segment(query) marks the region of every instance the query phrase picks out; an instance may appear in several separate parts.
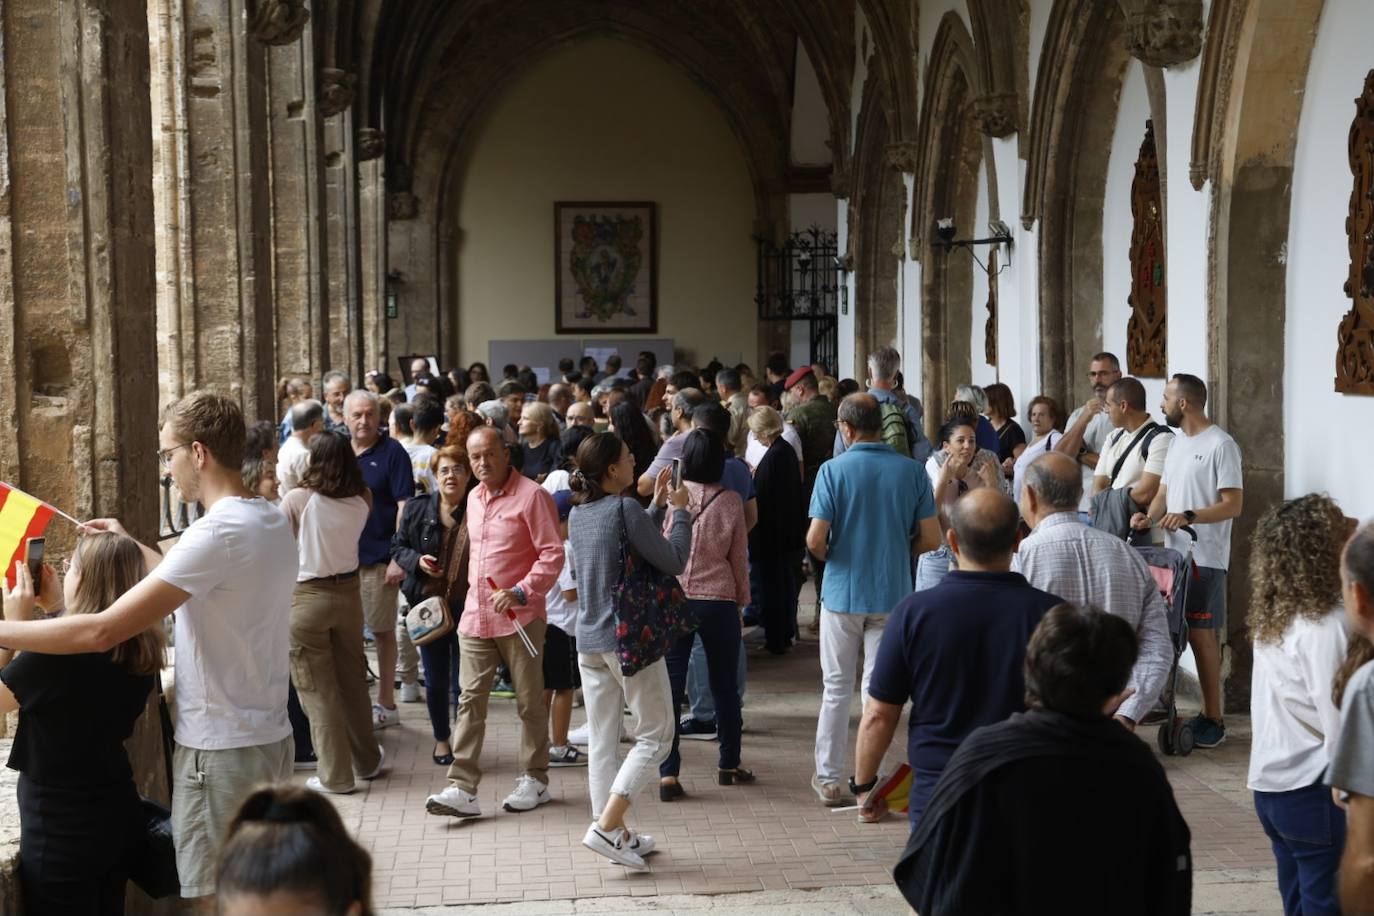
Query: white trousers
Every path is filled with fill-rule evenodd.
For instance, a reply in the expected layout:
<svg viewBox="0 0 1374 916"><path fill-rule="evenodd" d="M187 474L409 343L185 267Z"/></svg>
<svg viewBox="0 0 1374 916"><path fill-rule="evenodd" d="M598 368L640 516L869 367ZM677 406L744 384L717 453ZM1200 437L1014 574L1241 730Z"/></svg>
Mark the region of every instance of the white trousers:
<svg viewBox="0 0 1374 916"><path fill-rule="evenodd" d="M676 727L672 697L666 663L662 658L628 678L622 675L616 652L578 654L588 729L588 779L593 818L599 818L612 792L631 800L649 779L657 776L658 767L670 753ZM624 705L630 708L628 733L634 742L622 763L618 754Z"/></svg>
<svg viewBox="0 0 1374 916"><path fill-rule="evenodd" d="M821 782L843 781L846 777L845 760L848 744L850 710L855 677L862 656L862 696L866 698L871 673L888 615L833 612L822 607L820 615L820 657L823 679L823 698L818 718L815 754L815 771Z"/></svg>

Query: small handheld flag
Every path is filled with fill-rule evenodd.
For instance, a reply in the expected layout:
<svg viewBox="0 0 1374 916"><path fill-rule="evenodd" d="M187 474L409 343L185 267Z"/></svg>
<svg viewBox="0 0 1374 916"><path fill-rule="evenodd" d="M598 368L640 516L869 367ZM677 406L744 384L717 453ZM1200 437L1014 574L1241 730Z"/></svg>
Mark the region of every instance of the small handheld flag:
<svg viewBox="0 0 1374 916"><path fill-rule="evenodd" d="M23 560L26 541L31 538L42 537L48 523L57 510L32 496L0 481L0 556L6 560L4 573L7 587L15 588L15 563Z"/></svg>

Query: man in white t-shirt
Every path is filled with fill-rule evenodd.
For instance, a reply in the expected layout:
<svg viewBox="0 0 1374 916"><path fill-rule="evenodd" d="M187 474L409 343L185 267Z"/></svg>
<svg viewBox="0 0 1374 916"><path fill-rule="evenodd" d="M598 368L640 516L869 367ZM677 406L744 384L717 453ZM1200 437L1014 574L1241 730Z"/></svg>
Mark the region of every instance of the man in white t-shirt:
<svg viewBox="0 0 1374 916"><path fill-rule="evenodd" d="M1179 431L1167 455L1158 491L1147 512L1135 514L1130 525L1140 531L1156 524L1165 531L1166 546L1185 553L1191 548L1197 575L1188 588L1186 608L1190 644L1195 654L1204 709L1192 722L1195 747L1212 748L1225 739L1220 690L1220 642L1226 619L1227 580L1232 522L1244 508L1241 452L1233 438L1205 416L1207 389L1200 377L1175 373L1167 385L1160 409L1169 425ZM1196 532L1196 544L1182 528L1187 526Z"/></svg>
<svg viewBox="0 0 1374 916"><path fill-rule="evenodd" d="M279 497L283 497L297 486L308 465L309 443L313 436L325 430L324 406L320 401L309 399L292 406L287 416L292 431L279 450L276 472Z"/></svg>
<svg viewBox="0 0 1374 916"><path fill-rule="evenodd" d="M175 612L176 686L172 826L183 898L213 895L218 847L241 801L257 784L287 781L293 772L293 740L287 712L289 613L298 567L296 544L287 518L270 503L247 492L240 473L246 435L242 413L235 400L198 390L167 406L160 434L159 459L187 501L199 501L206 509L165 556L143 547L151 573L101 613L30 622L0 621L0 646L53 654L104 653ZM117 519L88 521L84 528L127 534Z"/></svg>
<svg viewBox="0 0 1374 916"><path fill-rule="evenodd" d="M1139 509L1147 508L1157 492L1169 448L1175 438L1169 428L1155 423L1145 408L1145 389L1140 381L1132 377L1123 377L1109 388L1107 399L1107 414L1114 429L1108 437L1097 462L1093 482L1094 493L1109 489L1130 489L1132 500Z"/></svg>
<svg viewBox="0 0 1374 916"><path fill-rule="evenodd" d="M415 486L415 495L420 496L434 492L437 488L437 480L429 466L435 450L434 443L439 436L444 419L444 411L438 400L425 396L413 402L411 422L412 434L408 441L402 443L411 460Z"/></svg>
<svg viewBox="0 0 1374 916"><path fill-rule="evenodd" d="M1078 507L1082 518L1086 523L1093 490L1093 477L1100 460L1100 454L1112 429L1106 401L1109 388L1122 378L1119 361L1113 353L1103 351L1097 354L1091 359L1088 376L1094 394L1083 406L1078 408L1070 415L1064 434L1055 445L1055 450L1078 460L1082 469L1083 496Z"/></svg>

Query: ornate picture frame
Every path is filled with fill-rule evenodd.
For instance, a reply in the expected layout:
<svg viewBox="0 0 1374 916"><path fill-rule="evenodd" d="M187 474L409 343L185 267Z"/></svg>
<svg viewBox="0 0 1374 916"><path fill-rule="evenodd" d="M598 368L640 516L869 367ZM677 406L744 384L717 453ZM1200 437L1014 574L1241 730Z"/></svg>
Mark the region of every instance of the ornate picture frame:
<svg viewBox="0 0 1374 916"><path fill-rule="evenodd" d="M657 334L657 208L654 202L554 202L555 307L556 333L625 334Z"/></svg>

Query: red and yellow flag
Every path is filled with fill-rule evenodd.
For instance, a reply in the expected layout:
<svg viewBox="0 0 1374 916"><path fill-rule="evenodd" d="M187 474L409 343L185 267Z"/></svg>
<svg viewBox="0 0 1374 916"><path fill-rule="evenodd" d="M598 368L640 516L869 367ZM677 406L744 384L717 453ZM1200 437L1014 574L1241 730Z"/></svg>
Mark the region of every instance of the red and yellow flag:
<svg viewBox="0 0 1374 916"><path fill-rule="evenodd" d="M28 539L42 536L54 512L50 506L22 491L0 481L0 557L6 561L4 572L7 586L13 588L15 584L15 563L24 559L25 544Z"/></svg>
<svg viewBox="0 0 1374 916"><path fill-rule="evenodd" d="M897 812L906 812L909 807L909 796L912 783L912 772L909 764L903 763L874 791L874 799L887 799L888 809Z"/></svg>

